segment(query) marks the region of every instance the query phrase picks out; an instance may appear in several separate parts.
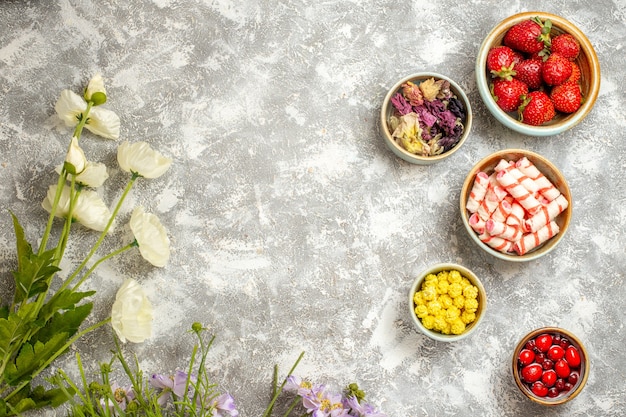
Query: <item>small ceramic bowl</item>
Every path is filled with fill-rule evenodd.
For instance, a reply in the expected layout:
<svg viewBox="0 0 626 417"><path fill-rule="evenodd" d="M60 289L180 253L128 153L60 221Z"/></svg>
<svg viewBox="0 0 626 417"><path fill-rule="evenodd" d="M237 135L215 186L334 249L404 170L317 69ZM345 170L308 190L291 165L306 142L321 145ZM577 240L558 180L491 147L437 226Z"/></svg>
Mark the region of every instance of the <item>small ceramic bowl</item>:
<svg viewBox="0 0 626 417"><path fill-rule="evenodd" d="M572 201L570 189L562 173L552 163L542 156L530 151L519 149L508 149L499 151L489 155L474 165L468 174L463 184L460 195L460 210L463 223L472 240L482 249L488 253L500 259L515 262L524 262L537 259L551 252L563 238L569 226L572 214ZM517 161L524 157L527 158L558 190L568 202L567 207L559 214L554 219L560 230L556 235L535 248L520 255L515 252L501 252L483 242L470 223L471 214L467 209L467 205L477 173L483 172L489 175L493 173L496 166L501 160L512 161Z"/></svg>
<svg viewBox="0 0 626 417"><path fill-rule="evenodd" d="M590 363L587 352L583 344L574 334L567 330L555 327L544 327L532 331L523 337L514 349L512 360L512 372L516 385L524 396L537 403L548 406L554 406L566 403L578 395L584 387L589 377ZM524 367L528 366L532 367L539 363L540 375L537 384L542 385L533 389L534 382L525 381L524 375L532 376L533 372L524 374ZM537 346L536 341L542 337L541 345L550 346L547 351L542 352ZM555 371L553 375L545 376L550 370ZM546 365L546 360L551 362Z"/></svg>
<svg viewBox="0 0 626 417"><path fill-rule="evenodd" d="M562 17L550 13L533 11L516 14L505 19L499 23L487 34L480 47L477 58L475 70L478 90L481 97L488 109L497 120L507 127L519 133L531 136L548 136L560 134L575 126L584 119L591 110L595 103L600 90L600 81L601 77L599 60L591 43L581 30L572 23ZM491 76L486 69L487 55L491 48L502 44L504 36L509 29L516 24L538 16L543 21L550 19L552 23L551 37L561 33L569 33L577 39L580 45L580 54L575 61L581 69L581 87L584 100L580 108L572 114L559 114L552 120L540 126L533 126L520 122L517 115L504 112L496 103L490 92Z"/></svg>
<svg viewBox="0 0 626 417"><path fill-rule="evenodd" d="M457 83L445 76L440 74L429 72L423 72L408 76L397 82L388 92L383 102L381 109L381 129L386 144L395 155L408 162L420 165L428 165L433 164L447 158L459 150L469 135L472 125L472 112L469 100L464 92ZM437 155L429 156L424 156L409 152L392 137L393 130L390 125L392 117L396 112L391 100L396 94L402 91L402 86L409 82L417 85L432 78L436 80L447 80L450 84L450 90L461 103L465 111L465 120L461 120L464 129L457 143L451 148L445 152Z"/></svg>
<svg viewBox="0 0 626 417"><path fill-rule="evenodd" d="M487 306L487 298L485 290L482 283L476 275L466 267L453 263L440 263L430 267L418 275L412 285L408 295L408 299L409 313L411 318L418 330L427 336L437 341L448 342L458 341L467 337L475 331L484 317ZM473 312L475 316L473 322L467 323L463 332L459 334L445 334L440 331L433 330L438 326L425 326L422 319L418 317L416 310L417 306L415 296L416 292L421 291L424 283L429 275L436 275L444 271L458 271L462 277L466 278L475 289L470 291L477 291L477 310ZM441 296L444 293L440 291L435 297L444 309L446 304ZM457 307L460 318L466 308L463 305L461 308ZM454 325L454 320L449 321ZM449 294L450 297L456 294ZM468 314L472 311L468 309Z"/></svg>

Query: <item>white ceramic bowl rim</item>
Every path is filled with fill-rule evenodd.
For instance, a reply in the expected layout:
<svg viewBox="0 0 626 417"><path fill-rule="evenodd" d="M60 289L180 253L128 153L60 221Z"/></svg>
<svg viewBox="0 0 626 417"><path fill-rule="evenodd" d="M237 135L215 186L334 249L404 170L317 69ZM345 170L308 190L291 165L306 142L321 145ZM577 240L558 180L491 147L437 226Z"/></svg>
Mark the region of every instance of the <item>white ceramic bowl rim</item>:
<svg viewBox="0 0 626 417"><path fill-rule="evenodd" d="M413 79L420 78L429 78L442 79L448 81L454 90L458 97L466 107L466 112L467 116L463 134L460 141L452 148L447 152L437 155L425 157L411 153L399 145L392 139L388 142L393 142L392 146L408 158L416 160L427 161L431 163L437 162L450 156L458 150L469 135L472 126L471 107L470 101L464 91L455 81L444 75L434 72L418 72L407 76L400 80L389 90L384 99L381 114L381 127L386 138L391 138L392 133L389 130L387 117L389 106L392 106L391 99L398 91L403 84Z"/></svg>
<svg viewBox="0 0 626 417"><path fill-rule="evenodd" d="M420 331L425 335L437 341L446 342L450 342L462 340L474 332L485 315L487 307L487 298L484 286L478 277L474 273L464 266L454 263L439 263L429 267L421 272L414 281L408 294L409 308L412 320ZM479 290L479 297L481 297L481 314L477 320L473 323L460 335L445 335L425 328L419 318L415 315L414 308L413 296L423 280L429 273L435 274L442 271L448 271L450 270L457 270L465 277L469 279Z"/></svg>

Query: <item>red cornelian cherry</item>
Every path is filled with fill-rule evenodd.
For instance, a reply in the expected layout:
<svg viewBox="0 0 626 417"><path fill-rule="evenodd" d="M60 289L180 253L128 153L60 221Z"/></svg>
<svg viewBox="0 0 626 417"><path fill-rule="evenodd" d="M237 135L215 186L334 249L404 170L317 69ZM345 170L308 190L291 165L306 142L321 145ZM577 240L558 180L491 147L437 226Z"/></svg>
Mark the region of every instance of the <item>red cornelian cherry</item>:
<svg viewBox="0 0 626 417"><path fill-rule="evenodd" d="M534 360L535 358L535 354L532 350L528 349L522 349L518 357L519 363L523 366L531 364Z"/></svg>
<svg viewBox="0 0 626 417"><path fill-rule="evenodd" d="M557 379L557 375L555 371L551 369L546 371L545 371L542 376L541 380L547 387L551 387L555 384Z"/></svg>
<svg viewBox="0 0 626 417"><path fill-rule="evenodd" d="M539 351L544 352L548 351L548 350L552 344L552 336L548 334L541 334L535 338L535 344Z"/></svg>
<svg viewBox="0 0 626 417"><path fill-rule="evenodd" d="M567 338L563 337L562 337L559 343L562 348L565 349L571 345L570 341Z"/></svg>
<svg viewBox="0 0 626 417"><path fill-rule="evenodd" d="M563 391L564 389L565 384L565 380L559 377L555 383L554 387L559 391Z"/></svg>
<svg viewBox="0 0 626 417"><path fill-rule="evenodd" d="M553 345L548 349L547 353L547 357L551 360L556 361L562 358L565 354L565 350L559 345Z"/></svg>
<svg viewBox="0 0 626 417"><path fill-rule="evenodd" d="M573 385L572 386L576 384L578 381L580 376L578 372L574 371L572 372L571 372L566 381Z"/></svg>
<svg viewBox="0 0 626 417"><path fill-rule="evenodd" d="M567 361L563 359L561 359L555 362L554 369L557 375L561 378L568 378L570 374L570 369L569 365Z"/></svg>
<svg viewBox="0 0 626 417"><path fill-rule="evenodd" d="M549 370L553 368L554 367L554 363L553 361L549 359L545 359L541 364L543 369L545 370Z"/></svg>
<svg viewBox="0 0 626 417"><path fill-rule="evenodd" d="M560 393L559 390L554 387L550 387L547 394L548 397L553 398L557 397L559 394Z"/></svg>
<svg viewBox="0 0 626 417"><path fill-rule="evenodd" d="M541 381L537 381L532 384L531 389L534 394L540 397L544 397L549 394L548 393L548 387L546 387Z"/></svg>
<svg viewBox="0 0 626 417"><path fill-rule="evenodd" d="M541 365L534 363L526 366L521 369L521 376L523 380L527 383L532 383L538 381L541 377L543 373L543 369L542 369Z"/></svg>
<svg viewBox="0 0 626 417"><path fill-rule="evenodd" d="M581 361L580 354L577 349L573 346L569 346L565 351L564 357L570 366L575 368L576 367L580 366Z"/></svg>

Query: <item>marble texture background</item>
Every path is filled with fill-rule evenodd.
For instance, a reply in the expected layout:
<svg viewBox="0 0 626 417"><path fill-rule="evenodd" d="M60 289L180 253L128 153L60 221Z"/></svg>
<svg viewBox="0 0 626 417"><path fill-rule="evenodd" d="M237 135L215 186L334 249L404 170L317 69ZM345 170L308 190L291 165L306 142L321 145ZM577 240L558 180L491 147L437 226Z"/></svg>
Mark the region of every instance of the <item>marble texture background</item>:
<svg viewBox="0 0 626 417"><path fill-rule="evenodd" d="M94 73L103 73L109 94L108 107L121 115L123 140L148 142L175 162L163 178L138 183L123 208L118 230L105 245L108 250L131 238L125 223L137 203L158 216L168 229L172 245L171 262L163 269L152 268L136 251L103 264L88 286L98 291L93 321L107 317L116 289L127 276L141 281L156 309L154 337L142 345L126 345L127 353L136 352L146 372L170 372L186 366L193 340L187 331L194 320L206 324L217 336L208 365L213 378L235 397L242 416L259 416L268 400L274 363L285 373L301 351L307 352L296 373L338 389L355 380L388 416L623 416L626 412L625 289L626 186L622 176L625 168L626 0L556 2L475 0L466 1L312 0L241 0L31 1L3 0L0 4L0 265L2 295L6 295L15 258L9 208L21 219L30 238L41 236L47 214L39 207L71 135L55 118L53 106L62 88L79 91ZM514 13L537 9L567 17L587 34L601 60L602 88L594 109L584 121L569 132L549 138L524 137L504 128L488 113L476 90L474 63L481 40L498 21ZM523 264L505 263L485 254L467 237L458 210L459 189L472 164L493 151L519 147L543 154L562 170L572 190L574 211L570 229L556 250L540 260ZM396 80L417 71L436 71L452 77L467 91L474 109L474 130L463 148L446 162L423 168L402 162L383 145L378 124L381 100ZM433 263L456 261L474 270L484 281L489 300L487 316L479 331L466 340L452 344L437 343L418 333L409 320L406 297L415 275ZM592 361L588 386L569 404L547 410L520 396L508 369L514 345L527 332L541 326L561 326L574 332L585 342ZM86 134L83 144L89 158L109 164L111 178L100 194L114 204L127 177L115 165L116 144ZM76 345L94 374L98 361L108 361L112 345L110 327L91 334ZM93 234L78 229L63 267L70 270L94 239ZM71 354L56 363L65 369L74 370Z"/></svg>

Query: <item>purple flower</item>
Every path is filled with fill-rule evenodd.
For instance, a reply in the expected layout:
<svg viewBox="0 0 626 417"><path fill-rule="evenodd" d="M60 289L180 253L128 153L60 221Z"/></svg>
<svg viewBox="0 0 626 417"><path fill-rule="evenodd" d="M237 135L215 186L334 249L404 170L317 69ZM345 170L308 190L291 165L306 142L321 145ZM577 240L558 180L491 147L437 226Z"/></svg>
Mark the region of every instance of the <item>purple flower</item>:
<svg viewBox="0 0 626 417"><path fill-rule="evenodd" d="M116 416L118 407L120 410L125 411L128 404L135 399L135 393L131 387L120 387L117 382L113 382L110 387L112 392L115 403L117 403L117 408L115 405L110 399L101 399L100 403L103 408L107 407L112 414Z"/></svg>
<svg viewBox="0 0 626 417"><path fill-rule="evenodd" d="M311 414L312 417L349 417L348 410L343 407L342 398L341 394L331 393L327 392L324 385L318 385L313 387L307 396L302 396L302 405L307 409L307 414Z"/></svg>
<svg viewBox="0 0 626 417"><path fill-rule="evenodd" d="M161 407L165 406L170 399L173 393L177 398L181 398L185 396L185 389L187 385L188 374L177 370L174 376L168 376L161 374L154 374L151 376L149 381L152 386L162 391L158 398L158 402ZM193 386L195 383L197 378L192 374L189 378L190 383L188 389L187 394L190 398L193 394Z"/></svg>
<svg viewBox="0 0 626 417"><path fill-rule="evenodd" d="M345 400L346 407L350 409L353 416L358 417L387 417L384 413L377 411L372 405L365 403L360 403L355 395Z"/></svg>
<svg viewBox="0 0 626 417"><path fill-rule="evenodd" d="M290 375L287 379L284 389L287 392L295 392L299 397L304 397L310 394L313 387L312 383L310 381L301 379L300 377L294 375Z"/></svg>
<svg viewBox="0 0 626 417"><path fill-rule="evenodd" d="M213 417L235 417L239 416L239 413L236 409L234 398L230 394L226 393L217 397L213 402L211 406L213 407L212 414Z"/></svg>
<svg viewBox="0 0 626 417"><path fill-rule="evenodd" d="M404 115L409 113L413 111L411 105L402 94L398 93L390 99L392 104L400 114L400 115Z"/></svg>

